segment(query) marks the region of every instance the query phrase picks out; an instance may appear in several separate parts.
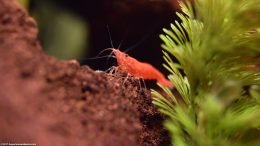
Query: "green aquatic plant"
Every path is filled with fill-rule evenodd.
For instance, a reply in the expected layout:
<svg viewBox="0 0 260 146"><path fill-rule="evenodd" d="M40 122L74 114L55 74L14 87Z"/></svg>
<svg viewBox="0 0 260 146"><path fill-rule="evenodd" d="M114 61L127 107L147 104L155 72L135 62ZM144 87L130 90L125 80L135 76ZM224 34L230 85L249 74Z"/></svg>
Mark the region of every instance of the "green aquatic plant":
<svg viewBox="0 0 260 146"><path fill-rule="evenodd" d="M162 46L164 49L164 58L168 64L163 64L170 72L169 79L174 85L179 94L175 94L168 88L160 86L166 94L162 94L152 89L154 97L153 102L162 114L166 115L165 127L169 132L172 139L172 145L177 146L260 146L260 45L260 0L195 0L193 5L187 1L179 3L182 9L182 13L176 12L181 21L176 21L172 24L170 29L163 29L165 34L160 36L164 43Z"/></svg>

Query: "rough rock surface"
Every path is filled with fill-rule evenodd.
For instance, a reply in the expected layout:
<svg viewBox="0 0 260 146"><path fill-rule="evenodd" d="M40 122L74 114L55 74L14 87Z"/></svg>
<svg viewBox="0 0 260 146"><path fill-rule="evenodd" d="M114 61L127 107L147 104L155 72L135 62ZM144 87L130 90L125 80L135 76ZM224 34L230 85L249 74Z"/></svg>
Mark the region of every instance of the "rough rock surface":
<svg viewBox="0 0 260 146"><path fill-rule="evenodd" d="M100 146L108 145L106 146L163 145L169 145L169 137L161 125L162 119L151 103L151 96L148 90L142 89L134 79L130 79L125 81L121 74L110 74L103 72L94 71L86 66L80 66L77 61L61 61L46 55L42 50L37 38L37 23L19 6L15 0L0 0L0 143L34 143L38 145L64 145L62 146L70 145L79 146L83 145Z"/></svg>

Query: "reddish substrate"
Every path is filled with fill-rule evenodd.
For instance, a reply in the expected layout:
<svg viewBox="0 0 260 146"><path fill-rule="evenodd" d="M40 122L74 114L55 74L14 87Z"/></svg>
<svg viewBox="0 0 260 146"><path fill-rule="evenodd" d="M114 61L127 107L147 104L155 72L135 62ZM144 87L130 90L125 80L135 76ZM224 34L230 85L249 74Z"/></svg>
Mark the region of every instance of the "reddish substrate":
<svg viewBox="0 0 260 146"><path fill-rule="evenodd" d="M81 66L75 61L60 61L44 54L37 40L37 26L33 19L27 16L26 12L18 5L15 0L0 0L0 143L34 143L45 146L52 145L59 146L64 145L83 146L108 146L163 145L169 145L169 139L165 130L161 127L162 119L151 103L151 96L149 92L141 88L135 80L131 79L124 82L124 78L119 74L109 74L92 70L86 66Z"/></svg>

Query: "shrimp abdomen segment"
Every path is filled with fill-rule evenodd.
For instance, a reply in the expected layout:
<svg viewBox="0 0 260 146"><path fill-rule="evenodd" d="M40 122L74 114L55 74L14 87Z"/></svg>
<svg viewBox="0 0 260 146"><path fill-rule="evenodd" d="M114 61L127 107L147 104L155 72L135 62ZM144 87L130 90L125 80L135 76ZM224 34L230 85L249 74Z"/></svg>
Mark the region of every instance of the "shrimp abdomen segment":
<svg viewBox="0 0 260 146"><path fill-rule="evenodd" d="M139 66L135 69L139 71L134 73L136 74L133 76L137 76L144 79L156 80L159 83L163 85L168 87L172 87L173 86L171 82L165 78L163 74L154 67L151 65L147 63L144 63L140 62Z"/></svg>

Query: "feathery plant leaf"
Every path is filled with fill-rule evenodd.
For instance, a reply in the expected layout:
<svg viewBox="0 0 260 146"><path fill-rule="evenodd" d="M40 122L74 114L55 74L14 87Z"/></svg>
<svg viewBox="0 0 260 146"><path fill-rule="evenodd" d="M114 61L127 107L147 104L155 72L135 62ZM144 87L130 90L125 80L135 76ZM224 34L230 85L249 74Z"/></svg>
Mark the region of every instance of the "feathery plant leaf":
<svg viewBox="0 0 260 146"><path fill-rule="evenodd" d="M180 2L182 13L176 12L181 21L175 21L175 23L170 25L170 29L163 29L165 34L159 36L164 42L163 46L164 59L168 63L163 65L170 71L169 79L174 85L179 94L175 95L168 88L160 86L165 93L162 96L159 92L152 90L154 97L153 103L157 106L160 112L168 117L165 123L165 127L169 130L173 146L216 146L220 145L225 146L244 146L248 145L253 146L260 146L260 44L260 0L195 0L193 7L190 1ZM177 58L177 62L173 61L172 57Z"/></svg>

